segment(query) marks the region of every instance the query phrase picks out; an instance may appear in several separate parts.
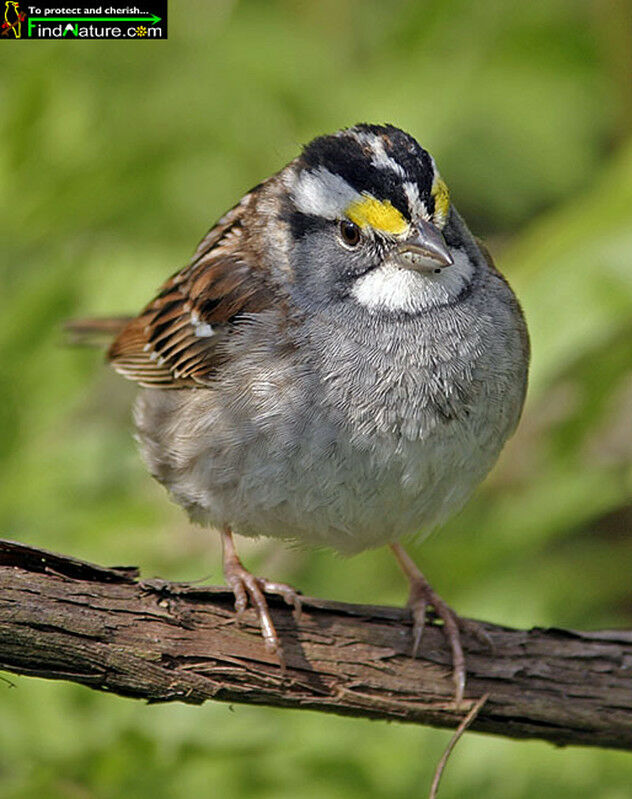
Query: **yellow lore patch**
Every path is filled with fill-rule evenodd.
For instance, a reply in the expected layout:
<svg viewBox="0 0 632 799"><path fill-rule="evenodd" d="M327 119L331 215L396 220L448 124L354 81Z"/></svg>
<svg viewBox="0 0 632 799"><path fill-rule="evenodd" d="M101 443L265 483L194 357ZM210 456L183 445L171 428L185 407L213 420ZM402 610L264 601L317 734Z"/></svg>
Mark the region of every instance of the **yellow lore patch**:
<svg viewBox="0 0 632 799"><path fill-rule="evenodd" d="M434 181L431 191L435 201L435 221L442 227L447 219L450 203L448 187L438 175Z"/></svg>
<svg viewBox="0 0 632 799"><path fill-rule="evenodd" d="M405 232L409 226L402 214L387 200L380 201L368 194L363 194L361 199L352 203L346 210L346 217L361 228L369 226L377 230L397 235Z"/></svg>

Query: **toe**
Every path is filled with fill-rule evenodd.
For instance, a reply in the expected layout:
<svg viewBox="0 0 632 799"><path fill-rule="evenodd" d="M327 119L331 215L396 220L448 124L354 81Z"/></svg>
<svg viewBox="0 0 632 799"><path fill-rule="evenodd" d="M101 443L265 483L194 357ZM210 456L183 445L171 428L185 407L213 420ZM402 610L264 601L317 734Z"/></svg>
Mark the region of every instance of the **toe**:
<svg viewBox="0 0 632 799"><path fill-rule="evenodd" d="M453 678L455 686L455 701L458 708L463 702L466 675L465 662L456 615L451 609L444 605L442 611L435 607L444 623L444 631L452 652Z"/></svg>
<svg viewBox="0 0 632 799"><path fill-rule="evenodd" d="M235 601L234 605L236 614L239 619L242 616L248 605L248 599L245 587L241 578L237 576L232 576L227 578L227 581L234 595Z"/></svg>
<svg viewBox="0 0 632 799"><path fill-rule="evenodd" d="M494 644L492 638L485 629L483 625L475 621L468 619L464 619L457 617L458 624L462 631L474 639L485 649L491 654L494 654Z"/></svg>
<svg viewBox="0 0 632 799"><path fill-rule="evenodd" d="M413 638L412 657L415 658L419 651L423 634L427 619L427 601L424 597L420 597L411 604L410 607L413 618Z"/></svg>
<svg viewBox="0 0 632 799"><path fill-rule="evenodd" d="M465 661L459 629L461 621L454 611L427 585L420 584L412 586L409 604L413 617L413 658L418 654L426 621L428 606L432 606L435 616L443 622L443 631L451 651L456 704L458 708L463 701L466 676Z"/></svg>
<svg viewBox="0 0 632 799"><path fill-rule="evenodd" d="M293 607L294 616L297 621L299 620L302 612L302 605L300 596L296 590L290 586L284 583L270 581L264 578L259 578L258 582L262 590L267 593L272 593L281 596L288 606Z"/></svg>
<svg viewBox="0 0 632 799"><path fill-rule="evenodd" d="M249 573L244 579L247 592L251 602L257 613L266 649L271 653L280 654L280 643L273 623L265 596L260 587L260 580Z"/></svg>

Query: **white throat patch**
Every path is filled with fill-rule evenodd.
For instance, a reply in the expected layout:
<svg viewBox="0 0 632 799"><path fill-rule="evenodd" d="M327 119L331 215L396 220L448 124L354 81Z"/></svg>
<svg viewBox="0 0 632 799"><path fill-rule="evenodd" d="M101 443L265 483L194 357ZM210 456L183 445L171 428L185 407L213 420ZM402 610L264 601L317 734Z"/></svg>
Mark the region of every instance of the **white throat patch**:
<svg viewBox="0 0 632 799"><path fill-rule="evenodd" d="M372 311L400 311L413 314L450 302L459 294L472 279L474 272L474 266L463 249L452 249L451 254L454 260L452 265L442 269L440 273L421 273L387 263L366 273L356 280L351 293L360 304Z"/></svg>

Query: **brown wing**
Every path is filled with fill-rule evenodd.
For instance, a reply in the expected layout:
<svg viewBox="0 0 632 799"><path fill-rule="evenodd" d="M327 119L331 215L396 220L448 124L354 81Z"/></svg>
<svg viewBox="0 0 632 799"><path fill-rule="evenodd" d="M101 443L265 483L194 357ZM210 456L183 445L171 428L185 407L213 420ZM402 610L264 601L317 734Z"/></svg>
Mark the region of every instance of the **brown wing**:
<svg viewBox="0 0 632 799"><path fill-rule="evenodd" d="M241 217L252 195L246 195L239 205L226 214L201 242L190 264L172 277L163 285L158 295L137 317L127 324L111 345L107 357L118 372L145 387L164 388L180 388L205 384L222 361L220 343L241 314L260 311L271 305L271 292L253 255L248 256L244 247Z"/></svg>

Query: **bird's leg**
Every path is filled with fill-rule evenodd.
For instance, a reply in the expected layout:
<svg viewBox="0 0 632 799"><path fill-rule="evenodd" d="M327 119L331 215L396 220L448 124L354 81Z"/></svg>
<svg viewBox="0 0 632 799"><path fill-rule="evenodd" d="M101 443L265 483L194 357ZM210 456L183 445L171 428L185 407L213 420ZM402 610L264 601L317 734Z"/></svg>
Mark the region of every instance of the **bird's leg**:
<svg viewBox="0 0 632 799"><path fill-rule="evenodd" d="M466 672L465 667L465 660L459 632L460 618L438 595L432 588L422 573L400 544L391 544L390 546L402 570L408 579L410 586L410 592L408 602L413 618L413 644L412 657L415 657L419 649L425 624L428 605L432 605L436 614L443 622L444 632L452 652L453 678L455 686L455 698L457 707L461 705L464 693Z"/></svg>
<svg viewBox="0 0 632 799"><path fill-rule="evenodd" d="M266 649L277 656L284 670L285 666L281 645L270 615L265 593L271 593L281 595L286 603L294 608L294 614L297 621L300 616L301 608L300 597L293 588L285 584L270 581L264 578L254 576L243 565L237 554L231 530L227 528L221 532L223 555L223 571L227 583L234 593L235 599L235 608L238 618L242 615L248 604L249 599L258 614L262 635Z"/></svg>

